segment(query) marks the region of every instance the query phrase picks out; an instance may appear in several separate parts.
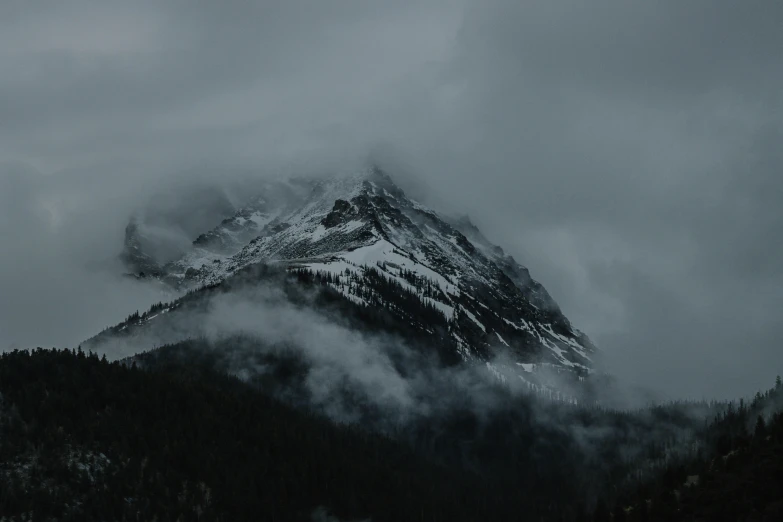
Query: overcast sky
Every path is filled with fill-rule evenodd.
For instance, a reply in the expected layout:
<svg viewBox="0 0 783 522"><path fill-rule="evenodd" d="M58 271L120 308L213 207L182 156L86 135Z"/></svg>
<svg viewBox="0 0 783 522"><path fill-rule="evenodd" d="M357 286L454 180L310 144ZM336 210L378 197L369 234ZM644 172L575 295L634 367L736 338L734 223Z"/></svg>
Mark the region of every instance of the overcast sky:
<svg viewBox="0 0 783 522"><path fill-rule="evenodd" d="M413 177L412 187L443 209L467 211L485 234L512 253L549 289L569 318L606 351L610 369L634 382L688 397L746 395L768 386L783 369L783 71L783 3L778 1L694 0L623 1L593 0L367 0L44 2L6 0L0 8L0 347L73 344L156 298L158 290L115 281L110 263L121 247L123 226L132 210L174 176L216 180L240 167L267 171L292 161L336 166L374 153L404 167Z"/></svg>

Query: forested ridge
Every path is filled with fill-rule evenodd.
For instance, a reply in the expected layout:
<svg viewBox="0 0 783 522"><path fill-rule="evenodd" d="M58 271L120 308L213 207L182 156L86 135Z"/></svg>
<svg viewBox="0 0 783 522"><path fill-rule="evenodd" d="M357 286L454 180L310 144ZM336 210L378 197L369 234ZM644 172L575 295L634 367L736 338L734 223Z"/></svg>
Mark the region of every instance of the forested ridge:
<svg viewBox="0 0 783 522"><path fill-rule="evenodd" d="M702 432L701 439L705 447L692 458L666 466L652 479L642 484L629 495L617 501L614 520L731 521L758 521L771 522L783 519L783 386L778 376L774 388L756 395L751 402L730 403ZM607 510L597 518L605 518Z"/></svg>
<svg viewBox="0 0 783 522"><path fill-rule="evenodd" d="M676 442L663 440L644 449L650 454L625 459L607 449L640 422L636 414L604 411L597 408L570 410L568 422L616 426L616 438L597 448L601 453L580 457L569 432L535 424L522 413L481 422L470 412L456 412L433 427L412 425L407 435L384 436L358 426L338 425L320 415L271 398L269 389L242 382L216 370L210 357L185 365L182 352L196 353L197 346L180 345L148 354L144 371L134 365L111 363L80 351L34 350L0 355L0 392L2 396L2 437L0 441L0 512L6 520L311 520L315 509L325 509L343 520L779 520L783 482L783 421L780 384L742 404L704 405L716 413L698 428L692 450L673 454ZM670 405L652 413L653 422L687 423L682 406ZM468 439L472 448L459 445Z"/></svg>
<svg viewBox="0 0 783 522"><path fill-rule="evenodd" d="M249 388L233 378L206 371L143 371L70 351L38 350L3 354L0 363L0 392L3 398L3 434L0 452L3 475L0 512L10 520L310 520L311 512L322 505L344 519L372 516L374 520L510 520L514 509L523 507L519 500L500 498L498 490L468 474L456 473L418 458L403 445L288 407Z"/></svg>

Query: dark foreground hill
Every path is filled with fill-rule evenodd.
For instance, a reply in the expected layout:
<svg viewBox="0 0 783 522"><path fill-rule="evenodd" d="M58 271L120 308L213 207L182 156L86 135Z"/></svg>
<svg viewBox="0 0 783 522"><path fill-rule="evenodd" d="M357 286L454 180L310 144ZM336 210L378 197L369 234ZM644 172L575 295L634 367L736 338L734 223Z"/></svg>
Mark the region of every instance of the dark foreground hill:
<svg viewBox="0 0 783 522"><path fill-rule="evenodd" d="M554 404L564 424L543 426L530 416L534 406L516 403L517 414L482 420L460 411L438 424L439 433L428 433L414 424L406 429L421 436L389 438L355 426L341 425L270 397L267 390L215 371L209 357L189 357L189 365L171 353L199 348L182 344L147 354L142 369L71 351L38 350L3 354L0 358L0 513L5 520L330 520L328 512L342 520L405 521L526 520L780 520L783 485L783 416L777 411L783 395L780 385L745 405L703 405L702 413L720 411L712 422L697 421L693 406L674 405L632 414L573 408ZM636 449L646 454L625 455L644 431L662 423L688 429L690 452L673 439L639 441ZM611 433L603 438L593 436L590 452L583 451L592 434ZM593 485L590 498L579 492Z"/></svg>
<svg viewBox="0 0 783 522"><path fill-rule="evenodd" d="M499 497L500 491L473 476L430 464L399 444L292 409L249 388L235 379L199 370L147 372L64 351L37 351L32 355L20 352L3 355L0 370L3 404L0 512L12 520L281 520L309 520L319 506L347 519L371 517L375 520L510 520L521 499Z"/></svg>

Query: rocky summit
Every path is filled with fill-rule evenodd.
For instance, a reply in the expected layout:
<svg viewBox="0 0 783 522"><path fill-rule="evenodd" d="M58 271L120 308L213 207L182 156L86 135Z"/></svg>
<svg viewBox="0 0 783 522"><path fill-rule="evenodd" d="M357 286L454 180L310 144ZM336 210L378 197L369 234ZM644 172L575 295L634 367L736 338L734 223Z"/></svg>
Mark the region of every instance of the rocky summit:
<svg viewBox="0 0 783 522"><path fill-rule="evenodd" d="M150 253L144 251L140 228L129 225L123 259L136 276L155 277L178 291L219 285L246 267L260 263L279 266L290 272L307 272L354 304L364 307L381 307L420 330L422 336L444 335L460 359L484 364L502 380L515 377L536 388L545 369L582 379L592 371L596 349L586 335L574 328L542 285L532 278L527 269L497 246L492 244L468 218L450 219L407 197L387 173L375 167L357 174L326 179L299 179L271 182L247 204L213 228L199 235L178 259L156 264ZM390 289L407 299L389 299ZM423 317L420 311L438 312ZM404 305L414 300L416 307Z"/></svg>

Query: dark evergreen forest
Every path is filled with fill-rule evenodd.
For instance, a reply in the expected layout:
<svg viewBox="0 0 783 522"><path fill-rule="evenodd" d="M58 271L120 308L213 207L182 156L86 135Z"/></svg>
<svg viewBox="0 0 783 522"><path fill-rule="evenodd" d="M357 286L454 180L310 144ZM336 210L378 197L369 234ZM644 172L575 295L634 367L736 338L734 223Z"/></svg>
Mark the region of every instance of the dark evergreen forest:
<svg viewBox="0 0 783 522"><path fill-rule="evenodd" d="M8 520L311 520L316 510L325 510L342 520L411 521L510 520L781 520L783 481L783 390L780 384L745 403L699 405L714 412L710 420L697 427L694 450L676 453L677 441L660 440L646 448L649 454L628 458L609 449L628 445L624 434L649 423L693 424L692 405L672 404L633 414L562 406L561 419L573 424L614 426L601 453L586 455L571 431L537 423L521 398L510 408L487 420L463 411L439 421L437 435L431 426L411 426L407 436L386 436L356 425L338 425L317 414L279 401L262 388L216 371L204 349L188 343L147 354L142 364L111 363L81 351L51 350L17 351L0 355L0 391L2 398L0 453L0 513ZM298 374L295 358L279 365L281 376ZM195 363L183 364L182 351L193 353Z"/></svg>

